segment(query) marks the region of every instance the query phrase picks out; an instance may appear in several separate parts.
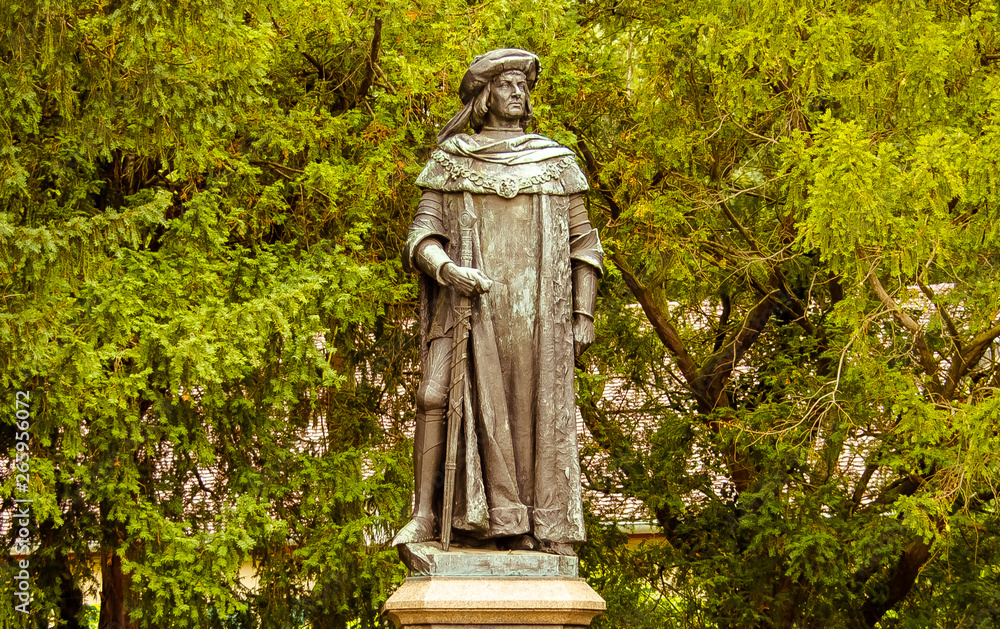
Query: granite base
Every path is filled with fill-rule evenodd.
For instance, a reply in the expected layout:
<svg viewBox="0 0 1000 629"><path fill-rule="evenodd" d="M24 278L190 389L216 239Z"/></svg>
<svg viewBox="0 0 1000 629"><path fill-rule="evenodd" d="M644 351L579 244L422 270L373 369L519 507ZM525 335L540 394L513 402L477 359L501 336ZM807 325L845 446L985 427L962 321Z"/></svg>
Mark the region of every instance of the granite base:
<svg viewBox="0 0 1000 629"><path fill-rule="evenodd" d="M399 629L579 629L590 626L592 619L605 610L605 602L584 580L576 577L578 559L528 551L501 552L466 549L431 553L422 575L409 577L384 605L383 614Z"/></svg>

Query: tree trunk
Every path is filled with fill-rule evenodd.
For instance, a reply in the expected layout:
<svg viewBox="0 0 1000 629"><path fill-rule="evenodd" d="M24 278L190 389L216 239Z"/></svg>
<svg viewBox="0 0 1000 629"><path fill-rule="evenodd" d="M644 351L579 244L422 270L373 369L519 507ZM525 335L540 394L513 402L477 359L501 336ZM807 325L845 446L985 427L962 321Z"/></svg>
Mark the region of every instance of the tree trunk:
<svg viewBox="0 0 1000 629"><path fill-rule="evenodd" d="M131 624L126 604L128 581L122 569L122 560L117 551L125 538L123 525L118 522L113 522L108 519L111 507L108 501L102 501L100 507L101 520L105 533L105 543L101 551L101 573L102 579L101 602L98 629L131 629Z"/></svg>

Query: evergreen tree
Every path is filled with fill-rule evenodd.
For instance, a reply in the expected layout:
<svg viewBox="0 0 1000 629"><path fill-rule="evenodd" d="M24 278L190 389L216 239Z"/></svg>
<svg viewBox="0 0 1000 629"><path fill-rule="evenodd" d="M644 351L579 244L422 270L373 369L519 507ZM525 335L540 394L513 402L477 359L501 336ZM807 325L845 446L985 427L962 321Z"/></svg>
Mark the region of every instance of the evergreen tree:
<svg viewBox="0 0 1000 629"><path fill-rule="evenodd" d="M17 391L30 391L30 484L20 493L16 476L16 417L2 426L4 511L20 496L32 498L32 616L78 626L90 618L81 604L96 562L102 574L99 626L377 626L379 607L404 574L387 539L408 513L411 472L405 425L411 420L416 357L415 280L402 272L398 254L419 192L412 183L433 147L436 130L457 108L456 86L472 56L503 45L540 54L544 73L533 96L537 131L576 149L591 178L590 213L610 256L599 304L598 341L580 363L579 403L589 433L584 472L594 496L613 493L637 500L663 532L664 542L632 548L602 512L591 513L591 540L580 551L587 579L610 601L603 627L990 627L1000 622L1000 523L998 519L997 298L998 29L996 3L650 2L631 0L344 2L334 0L149 2L32 0L0 4L0 397L13 411ZM23 620L4 594L0 614L8 625ZM250 560L260 583L251 589L236 574ZM628 393L625 413L609 384ZM7 559L6 583L18 572Z"/></svg>

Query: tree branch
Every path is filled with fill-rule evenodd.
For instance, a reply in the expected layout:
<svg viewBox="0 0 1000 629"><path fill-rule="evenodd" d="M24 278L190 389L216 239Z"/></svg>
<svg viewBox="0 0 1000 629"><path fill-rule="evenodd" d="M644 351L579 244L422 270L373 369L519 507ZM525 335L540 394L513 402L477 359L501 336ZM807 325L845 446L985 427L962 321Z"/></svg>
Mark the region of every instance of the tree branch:
<svg viewBox="0 0 1000 629"><path fill-rule="evenodd" d="M298 52L317 69L320 79L327 80L326 68L318 59L307 51L303 51L297 42L293 42L294 49ZM271 22L280 37L286 37L287 34L278 22L271 11L270 7L267 8L271 18Z"/></svg>
<svg viewBox="0 0 1000 629"><path fill-rule="evenodd" d="M711 357L703 366L698 374L699 387L707 393L712 409L722 406L729 406L729 401L724 395L724 387L735 366L760 335L777 307L771 294L765 296L751 309L738 332L730 343Z"/></svg>
<svg viewBox="0 0 1000 629"><path fill-rule="evenodd" d="M383 23L381 18L375 17L373 35L371 41L369 55L366 62L366 71L357 95L355 99L355 103L359 103L366 98L374 79L375 67L378 61Z"/></svg>
<svg viewBox="0 0 1000 629"><path fill-rule="evenodd" d="M327 79L326 68L318 59L309 52L301 50L296 43L296 50L318 70L320 79L325 80Z"/></svg>
<svg viewBox="0 0 1000 629"><path fill-rule="evenodd" d="M727 203L723 201L719 204L723 212L732 225L734 226L751 248L753 251L763 258L767 257L762 252L757 242L749 233L746 229L736 218L728 207Z"/></svg>
<svg viewBox="0 0 1000 629"><path fill-rule="evenodd" d="M771 285L781 290L793 307L787 305L783 303L776 304L791 315L794 321L811 336L815 336L815 329L806 317L806 307L792 292L779 268L775 265L771 270ZM764 260L772 257L764 254L759 244L739 221L729 208L727 202L721 202L720 206L725 216L757 255Z"/></svg>
<svg viewBox="0 0 1000 629"><path fill-rule="evenodd" d="M980 333L974 337L958 357L953 359L942 396L950 400L954 395L959 382L982 358L991 345L1000 334L1000 322Z"/></svg>
<svg viewBox="0 0 1000 629"><path fill-rule="evenodd" d="M614 197L610 189L601 181L600 172L600 168L584 139L580 131L574 125L567 125L567 129L577 136L577 147L580 151L584 159L586 171L591 181L608 204L610 211L612 220L617 220L621 213L621 209Z"/></svg>
<svg viewBox="0 0 1000 629"><path fill-rule="evenodd" d="M914 346L917 350L924 370L931 382L931 387L933 392L940 394L942 385L937 377L938 369L938 364L934 359L926 343L923 332L919 324L900 308L896 302L888 293L882 285L873 269L868 275L869 283L881 302L900 323L914 335Z"/></svg>
<svg viewBox="0 0 1000 629"><path fill-rule="evenodd" d="M862 613L867 626L874 627L887 611L903 600L910 591L924 564L930 559L930 552L931 546L922 539L916 539L904 551L898 561L892 575L887 584L888 592L884 600L877 600L869 598L862 607Z"/></svg>
<svg viewBox="0 0 1000 629"><path fill-rule="evenodd" d="M623 262L618 254L614 254L609 257L622 274L626 284L642 308L647 318L660 339L674 357L687 384L696 395L701 394L698 385L698 373L697 368L693 360L686 350L676 331L670 324L655 302L650 291L637 280L627 265Z"/></svg>
<svg viewBox="0 0 1000 629"><path fill-rule="evenodd" d="M977 510L989 503L995 501L1000 497L994 489L990 488L976 493L969 497L961 495L956 499L952 506L950 513L954 515L960 511L964 510L966 511Z"/></svg>
<svg viewBox="0 0 1000 629"><path fill-rule="evenodd" d="M869 463L866 467L853 492L851 500L853 505L852 510L856 510L860 505L871 478L877 470L879 466L873 463Z"/></svg>
<svg viewBox="0 0 1000 629"><path fill-rule="evenodd" d="M810 336L816 336L816 329L806 316L805 306L788 289L780 273L774 268L770 283L775 290L769 291L755 279L748 275L748 280L751 285L760 295L773 301L776 308L784 312ZM793 305L785 304L785 300L776 295L776 291L789 298L788 301Z"/></svg>
<svg viewBox="0 0 1000 629"><path fill-rule="evenodd" d="M915 474L910 474L897 479L880 492L874 501L865 507L865 510L894 503L901 496L911 496L922 486L932 474L927 474L926 476Z"/></svg>
<svg viewBox="0 0 1000 629"><path fill-rule="evenodd" d="M723 345L726 335L726 330L731 312L731 300L727 291L723 291L721 295L721 304L723 309L718 322L717 331L713 347L713 352L718 352Z"/></svg>
<svg viewBox="0 0 1000 629"><path fill-rule="evenodd" d="M919 288L928 299L935 306L945 323L948 330L949 334L959 353L962 351L962 343L957 329L948 311L941 305L932 289L927 286L918 280L917 283Z"/></svg>

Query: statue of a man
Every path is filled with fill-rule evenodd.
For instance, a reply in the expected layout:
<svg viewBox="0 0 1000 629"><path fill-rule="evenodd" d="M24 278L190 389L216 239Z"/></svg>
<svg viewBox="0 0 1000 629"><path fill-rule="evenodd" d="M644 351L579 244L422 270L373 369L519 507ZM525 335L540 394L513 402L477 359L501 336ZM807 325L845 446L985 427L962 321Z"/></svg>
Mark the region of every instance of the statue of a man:
<svg viewBox="0 0 1000 629"><path fill-rule="evenodd" d="M422 380L418 391L415 445L416 500L412 519L393 539L395 545L432 541L440 536L447 422L457 422L457 468L451 524L456 539L496 540L501 547L573 555L573 543L585 540L581 493L574 390L574 358L594 340L593 314L597 282L603 270L603 252L596 230L590 225L581 193L589 187L572 151L543 136L524 133L533 113L529 96L539 74L538 56L520 49L498 49L477 57L461 81L460 96L464 106L438 135L438 147L416 182L423 190L403 256L404 266L421 273L421 344ZM461 133L468 124L475 133Z"/></svg>

